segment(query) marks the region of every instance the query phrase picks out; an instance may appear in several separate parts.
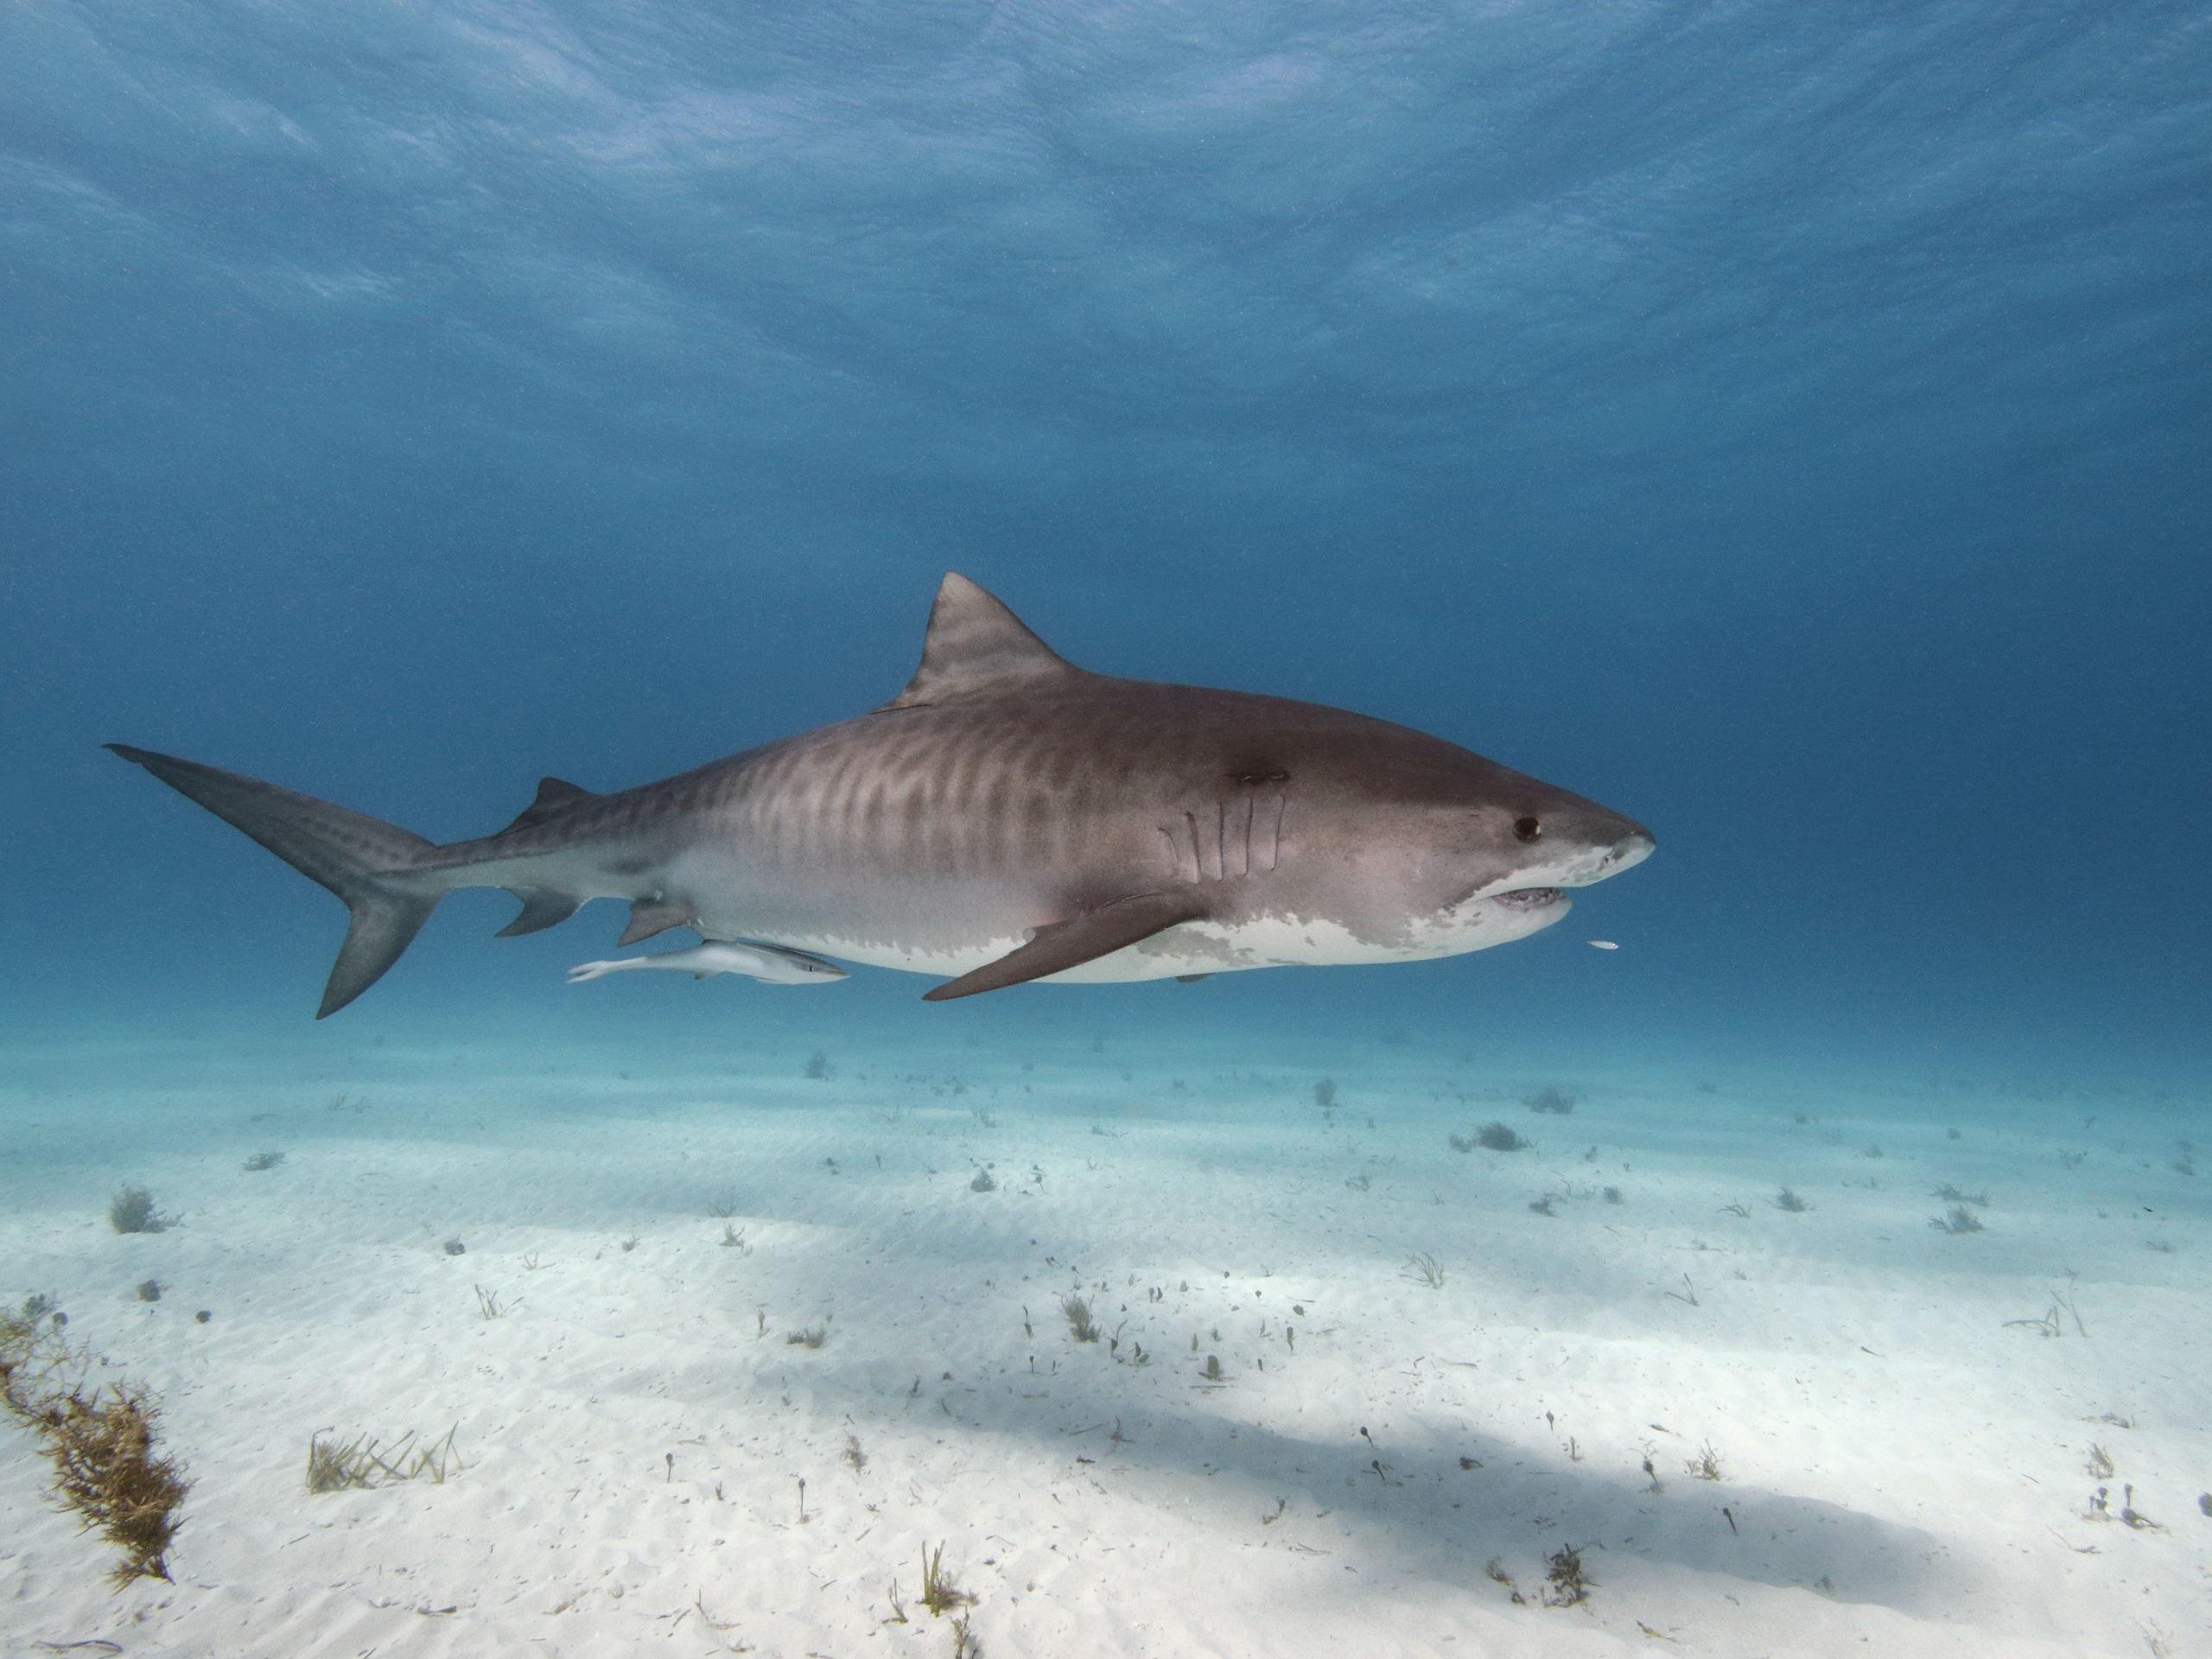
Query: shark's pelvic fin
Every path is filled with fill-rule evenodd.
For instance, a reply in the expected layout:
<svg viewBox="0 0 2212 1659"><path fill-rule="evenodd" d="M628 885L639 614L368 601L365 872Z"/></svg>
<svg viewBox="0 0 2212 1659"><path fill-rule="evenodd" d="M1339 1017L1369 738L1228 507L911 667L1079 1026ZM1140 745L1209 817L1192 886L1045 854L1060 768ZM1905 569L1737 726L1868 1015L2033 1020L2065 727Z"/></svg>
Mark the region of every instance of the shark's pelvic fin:
<svg viewBox="0 0 2212 1659"><path fill-rule="evenodd" d="M696 918L690 907L655 898L633 900L629 921L617 942L619 947L626 947L675 927L693 925Z"/></svg>
<svg viewBox="0 0 2212 1659"><path fill-rule="evenodd" d="M596 798L593 793L574 784L550 776L541 778L534 801L499 833L506 834L537 824L563 814L579 803Z"/></svg>
<svg viewBox="0 0 2212 1659"><path fill-rule="evenodd" d="M1084 672L1063 659L1015 617L1003 603L967 577L950 572L944 576L931 611L919 667L902 693L884 709L895 709L930 705L984 690L1004 690L1023 683L1074 678Z"/></svg>
<svg viewBox="0 0 2212 1659"><path fill-rule="evenodd" d="M520 937L550 928L569 918L580 908L582 900L576 896L549 888L519 888L512 890L524 906L516 918L494 935L499 938Z"/></svg>
<svg viewBox="0 0 2212 1659"><path fill-rule="evenodd" d="M105 746L209 810L341 898L352 913L348 931L328 981L317 1017L326 1017L341 1008L375 982L403 953L443 893L442 887L427 892L404 879L435 843L388 823L324 801L200 764L124 745Z"/></svg>
<svg viewBox="0 0 2212 1659"><path fill-rule="evenodd" d="M1169 892L1139 895L1117 900L1071 919L1040 929L1030 941L1002 957L930 990L923 1000L950 1000L1022 982L1077 966L1205 913L1203 903L1195 893Z"/></svg>

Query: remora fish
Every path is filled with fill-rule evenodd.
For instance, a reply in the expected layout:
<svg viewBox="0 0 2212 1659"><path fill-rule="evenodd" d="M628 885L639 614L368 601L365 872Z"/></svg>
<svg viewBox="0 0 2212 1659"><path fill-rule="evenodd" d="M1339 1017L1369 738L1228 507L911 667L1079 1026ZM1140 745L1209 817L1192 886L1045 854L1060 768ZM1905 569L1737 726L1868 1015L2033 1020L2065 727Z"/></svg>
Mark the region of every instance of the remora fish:
<svg viewBox="0 0 2212 1659"><path fill-rule="evenodd" d="M684 949L627 958L588 962L568 969L567 983L580 983L615 972L649 969L683 971L700 980L724 974L739 974L768 983L798 984L827 983L849 977L843 969L809 953L743 941L705 943Z"/></svg>
<svg viewBox="0 0 2212 1659"><path fill-rule="evenodd" d="M702 936L950 977L925 995L941 1001L1033 980L1131 981L1273 966L1374 963L1452 956L1524 938L1567 913L1565 893L1630 868L1654 849L1647 830L1605 808L1410 728L1318 704L1097 675L1067 664L972 581L949 573L935 597L918 671L898 698L870 714L779 741L664 780L604 795L550 777L515 821L493 836L442 846L355 811L203 765L121 745L108 746L225 819L345 900L352 918L317 1016L343 1008L392 966L446 892L480 885L507 889L523 906L501 938L551 928L594 897L631 901L623 946L681 925Z"/></svg>

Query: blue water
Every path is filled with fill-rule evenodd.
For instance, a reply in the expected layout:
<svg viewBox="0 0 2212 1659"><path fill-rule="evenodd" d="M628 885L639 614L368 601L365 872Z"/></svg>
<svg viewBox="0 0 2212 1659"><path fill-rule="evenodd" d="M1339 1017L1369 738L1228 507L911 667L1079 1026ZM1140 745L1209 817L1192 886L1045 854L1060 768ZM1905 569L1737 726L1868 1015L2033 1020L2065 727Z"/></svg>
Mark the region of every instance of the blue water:
<svg viewBox="0 0 2212 1659"><path fill-rule="evenodd" d="M939 570L971 573L1085 666L1310 697L1403 720L1591 795L1653 825L1662 853L1545 938L1443 965L1217 982L1209 1007L1318 1019L1644 1030L1685 1045L1840 1047L1871 1058L2196 1075L2207 1057L2206 484L2211 226L2202 9L1665 7L1225 9L1210 15L938 5L767 8L738 21L693 6L508 10L17 7L0 24L0 410L6 666L6 1000L43 1026L304 1015L340 926L332 902L94 747L111 739L181 753L346 802L442 839L505 823L544 772L618 787L874 705L903 683ZM550 965L606 944L595 916L546 947L485 944L455 903L357 1020L490 1009L569 1022L630 1016L564 994ZM1149 987L1073 995L1127 1019L1179 994Z"/></svg>
<svg viewBox="0 0 2212 1659"><path fill-rule="evenodd" d="M1144 1041L1228 1066L1497 1065L1497 1099L1547 1078L1679 1090L1754 1075L1848 1077L1936 1121L1949 1100L2132 1100L2159 1138L2212 1138L2212 8L2196 4L1038 4L245 5L41 3L0 9L0 995L16 1084L48 1100L144 1064L183 1089L282 1075L370 1087L389 1055L460 1048L655 1079L743 1056L974 1050L981 1066ZM545 772L613 790L877 705L906 681L936 580L949 568L985 582L1069 659L1096 671L1313 698L1431 730L1649 823L1660 850L1532 940L1439 963L1226 975L1198 986L1037 987L925 1007L923 979L870 969L818 991L646 976L570 990L561 969L611 951L613 906L525 941L491 941L512 901L460 894L361 1003L310 1023L344 918L333 899L99 745L126 741L250 773L450 840L505 823Z"/></svg>

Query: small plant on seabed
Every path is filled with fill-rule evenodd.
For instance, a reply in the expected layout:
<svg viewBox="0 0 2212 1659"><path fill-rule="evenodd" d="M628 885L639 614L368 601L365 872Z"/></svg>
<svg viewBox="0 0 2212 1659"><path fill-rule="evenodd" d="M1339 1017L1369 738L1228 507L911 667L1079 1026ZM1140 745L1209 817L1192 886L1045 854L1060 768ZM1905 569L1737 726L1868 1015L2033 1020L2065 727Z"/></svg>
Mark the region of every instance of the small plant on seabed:
<svg viewBox="0 0 2212 1659"><path fill-rule="evenodd" d="M1578 1097L1569 1091L1553 1086L1548 1086L1522 1099L1522 1103L1532 1113L1565 1115L1573 1112Z"/></svg>
<svg viewBox="0 0 2212 1659"><path fill-rule="evenodd" d="M1486 1564L1484 1570L1486 1577L1507 1588L1514 1605L1526 1605L1526 1599L1518 1588L1516 1580L1503 1567L1500 1559L1493 1557Z"/></svg>
<svg viewBox="0 0 2212 1659"><path fill-rule="evenodd" d="M2044 1315L2034 1319L2025 1319L2003 1321L2005 1328L2031 1328L2044 1338L2059 1338L2064 1336L2065 1324L2069 1319L2080 1335L2086 1338L2087 1330L2075 1305L2073 1285L2074 1275L2069 1272L2068 1286L2052 1291L2052 1304Z"/></svg>
<svg viewBox="0 0 2212 1659"><path fill-rule="evenodd" d="M2164 1531L2164 1527L2134 1509L2133 1503L2133 1485L2124 1485L2122 1507L2116 1516L2109 1509L2109 1487L2101 1485L2090 1500L2082 1517L2093 1521L2109 1521L2117 1519L2134 1530Z"/></svg>
<svg viewBox="0 0 2212 1659"><path fill-rule="evenodd" d="M1932 1192L1930 1195L1948 1203L1962 1204L1986 1207L1988 1201L1987 1192L1968 1194L1952 1184L1948 1183Z"/></svg>
<svg viewBox="0 0 2212 1659"><path fill-rule="evenodd" d="M111 1198L107 1214L112 1229L117 1234L150 1234L164 1231L170 1220L157 1214L152 1197L146 1188L128 1184L119 1187Z"/></svg>
<svg viewBox="0 0 2212 1659"><path fill-rule="evenodd" d="M151 1303L159 1301L164 1287L157 1279L149 1278L139 1283L136 1289L137 1299L143 1302Z"/></svg>
<svg viewBox="0 0 2212 1659"><path fill-rule="evenodd" d="M751 1254L750 1248L745 1242L745 1230L735 1229L733 1224L726 1222L723 1236L719 1243L721 1247L738 1249L741 1254Z"/></svg>
<svg viewBox="0 0 2212 1659"><path fill-rule="evenodd" d="M1951 1205L1944 1217L1932 1218L1929 1224L1932 1230L1951 1235L1966 1235L1984 1230L1984 1225L1972 1210L1962 1204Z"/></svg>
<svg viewBox="0 0 2212 1659"><path fill-rule="evenodd" d="M480 1285L474 1287L480 1318L487 1321L503 1317L510 1310L495 1293Z"/></svg>
<svg viewBox="0 0 2212 1659"><path fill-rule="evenodd" d="M1061 1301L1061 1310L1069 1325L1075 1340L1083 1343L1095 1343L1100 1340L1101 1332L1094 1322L1092 1312L1086 1300L1079 1295L1071 1294Z"/></svg>
<svg viewBox="0 0 2212 1659"><path fill-rule="evenodd" d="M1494 1122L1478 1128L1474 1137L1476 1143L1484 1148L1501 1153L1525 1149L1533 1144L1502 1122Z"/></svg>
<svg viewBox="0 0 2212 1659"><path fill-rule="evenodd" d="M1580 1547L1565 1545L1545 1556L1547 1588L1542 1596L1545 1606L1570 1607L1586 1601L1595 1584L1585 1576Z"/></svg>
<svg viewBox="0 0 2212 1659"><path fill-rule="evenodd" d="M1323 1077L1313 1084L1313 1096L1315 1104L1325 1113L1333 1111L1338 1104L1338 1085L1332 1077Z"/></svg>
<svg viewBox="0 0 2212 1659"><path fill-rule="evenodd" d="M304 1482L309 1492L317 1494L352 1489L372 1489L394 1482L406 1482L426 1477L436 1485L464 1466L453 1446L457 1424L445 1436L426 1446L416 1446L411 1431L391 1449L379 1451L379 1442L360 1434L344 1444L319 1433L312 1436Z"/></svg>
<svg viewBox="0 0 2212 1659"><path fill-rule="evenodd" d="M997 1184L987 1168L978 1168L974 1178L969 1184L969 1190L978 1192L988 1192L995 1190Z"/></svg>
<svg viewBox="0 0 2212 1659"><path fill-rule="evenodd" d="M1218 1354L1209 1354L1203 1374L1206 1381L1212 1382L1221 1382L1225 1379Z"/></svg>
<svg viewBox="0 0 2212 1659"><path fill-rule="evenodd" d="M45 1308L0 1313L0 1405L36 1434L53 1471L52 1490L64 1508L77 1514L86 1529L98 1529L124 1554L108 1576L117 1590L141 1577L168 1579L165 1556L179 1523L178 1512L189 1484L179 1463L154 1451L159 1406L143 1386L114 1382L103 1389L88 1387L85 1377L95 1363L89 1352L68 1348L54 1323L39 1327Z"/></svg>
<svg viewBox="0 0 2212 1659"><path fill-rule="evenodd" d="M1409 1281L1422 1284L1430 1288L1441 1288L1446 1281L1446 1274L1433 1255L1424 1252L1411 1255L1401 1276Z"/></svg>
<svg viewBox="0 0 2212 1659"><path fill-rule="evenodd" d="M826 1053L817 1050L805 1062L804 1075L808 1080L826 1080L830 1074L830 1065Z"/></svg>
<svg viewBox="0 0 2212 1659"><path fill-rule="evenodd" d="M1703 1481L1717 1482L1725 1478L1721 1451L1708 1441L1701 1445L1697 1454L1685 1462L1686 1471L1694 1478Z"/></svg>
<svg viewBox="0 0 2212 1659"><path fill-rule="evenodd" d="M1813 1207L1792 1189L1786 1186L1781 1189L1777 1198L1772 1202L1773 1207L1789 1213L1804 1213Z"/></svg>
<svg viewBox="0 0 2212 1659"><path fill-rule="evenodd" d="M812 1350L820 1349L826 1340L827 1333L826 1325L786 1332L786 1345L802 1345Z"/></svg>
<svg viewBox="0 0 2212 1659"><path fill-rule="evenodd" d="M942 1567L943 1547L941 1543L933 1551L925 1544L922 1560L922 1585L919 1600L932 1615L942 1617L958 1608L974 1605L975 1598L957 1587Z"/></svg>
<svg viewBox="0 0 2212 1659"><path fill-rule="evenodd" d="M275 1150L265 1150L251 1154L243 1166L245 1172L259 1173L273 1169L284 1162L284 1152Z"/></svg>
<svg viewBox="0 0 2212 1659"><path fill-rule="evenodd" d="M1555 1217L1557 1212L1555 1209L1556 1195L1547 1193L1539 1198L1529 1203L1527 1207L1532 1212L1547 1217Z"/></svg>
<svg viewBox="0 0 2212 1659"><path fill-rule="evenodd" d="M864 1471L868 1459L855 1433L848 1433L841 1458L857 1474Z"/></svg>

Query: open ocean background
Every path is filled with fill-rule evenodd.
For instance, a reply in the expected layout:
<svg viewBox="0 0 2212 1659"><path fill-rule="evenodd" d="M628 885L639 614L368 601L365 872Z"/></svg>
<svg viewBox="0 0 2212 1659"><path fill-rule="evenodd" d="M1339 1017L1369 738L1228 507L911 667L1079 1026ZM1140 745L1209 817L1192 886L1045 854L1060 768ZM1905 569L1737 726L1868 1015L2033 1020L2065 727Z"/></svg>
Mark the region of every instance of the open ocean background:
<svg viewBox="0 0 2212 1659"><path fill-rule="evenodd" d="M0 14L0 1179L23 1227L0 1297L59 1287L124 1363L169 1363L122 1332L130 1268L45 1245L67 1218L94 1251L111 1185L146 1179L213 1243L242 1151L361 1143L416 1172L404 1229L491 1229L428 1198L442 1170L512 1181L607 1233L703 1211L712 1184L652 1163L706 1145L741 1168L753 1224L823 1217L804 1113L944 1109L956 1072L1011 1116L992 1158L1072 1168L1087 1120L1147 1116L1198 1138L1157 1150L1207 1177L1361 1122L1406 1158L1551 1084L1584 1103L1552 1138L1640 1146L1683 1182L1682 1249L1722 1198L1811 1179L1753 1135L1837 1116L1819 1188L1840 1277L1877 1247L1837 1189L1880 1173L1898 1261L1989 1247L1931 1302L1985 1334L2075 1271L2105 1274L2104 1335L2177 1333L2202 1317L2212 1051L2212 9L2200 3L121 3L30 0ZM99 745L120 741L244 772L451 841L505 824L548 772L600 791L637 784L886 702L912 672L935 582L970 575L1083 667L1331 702L1433 732L1648 823L1659 851L1532 940L1440 963L1014 991L925 1007L924 978L870 969L819 990L642 974L570 989L563 969L613 952L615 905L531 938L493 942L512 899L455 894L388 978L331 1021L310 1019L345 919L334 899ZM2201 1359L2152 1361L2081 1409L2165 1399L2164 1516L2177 1528L2212 1474ZM1987 1240L1931 1239L1922 1224L1960 1124L1997 1196ZM1137 1185L1112 1200L1129 1236L1185 1236L1147 1208L1194 1190ZM2091 1207L2163 1232L2088 1250ZM662 1106L654 1152L593 1138ZM1658 1319L1681 1263L1658 1261L1636 1306ZM2103 1165L2095 1194L2064 1186L2077 1144ZM1339 1083L1348 1116L1316 1122L1319 1077ZM1541 1228L1503 1185L1492 1225ZM1515 1262L1465 1232L1452 1261ZM1974 1274L2019 1274L1985 1307ZM1872 1138L1911 1170L1855 1161Z"/></svg>
<svg viewBox="0 0 2212 1659"><path fill-rule="evenodd" d="M2208 482L2212 386L2212 49L2202 7L1648 5L1084 7L875 3L850 6L143 7L29 4L0 22L0 613L5 633L0 982L19 1033L293 1030L310 1011L343 921L330 899L96 747L109 740L170 750L336 799L444 840L504 823L545 772L618 788L874 705L904 683L938 573L970 573L1084 666L1329 701L1432 730L1641 817L1662 854L1542 938L1456 962L999 996L966 1007L908 1009L922 982L870 973L794 1013L775 989L658 982L564 990L557 969L604 950L613 910L538 940L486 944L506 900L455 899L373 999L310 1040L333 1046L431 1021L594 1034L745 1030L768 1018L992 1033L1176 1020L1274 1036L1513 1033L1718 1066L1747 1054L1987 1077L2201 1078L2212 1040Z"/></svg>

